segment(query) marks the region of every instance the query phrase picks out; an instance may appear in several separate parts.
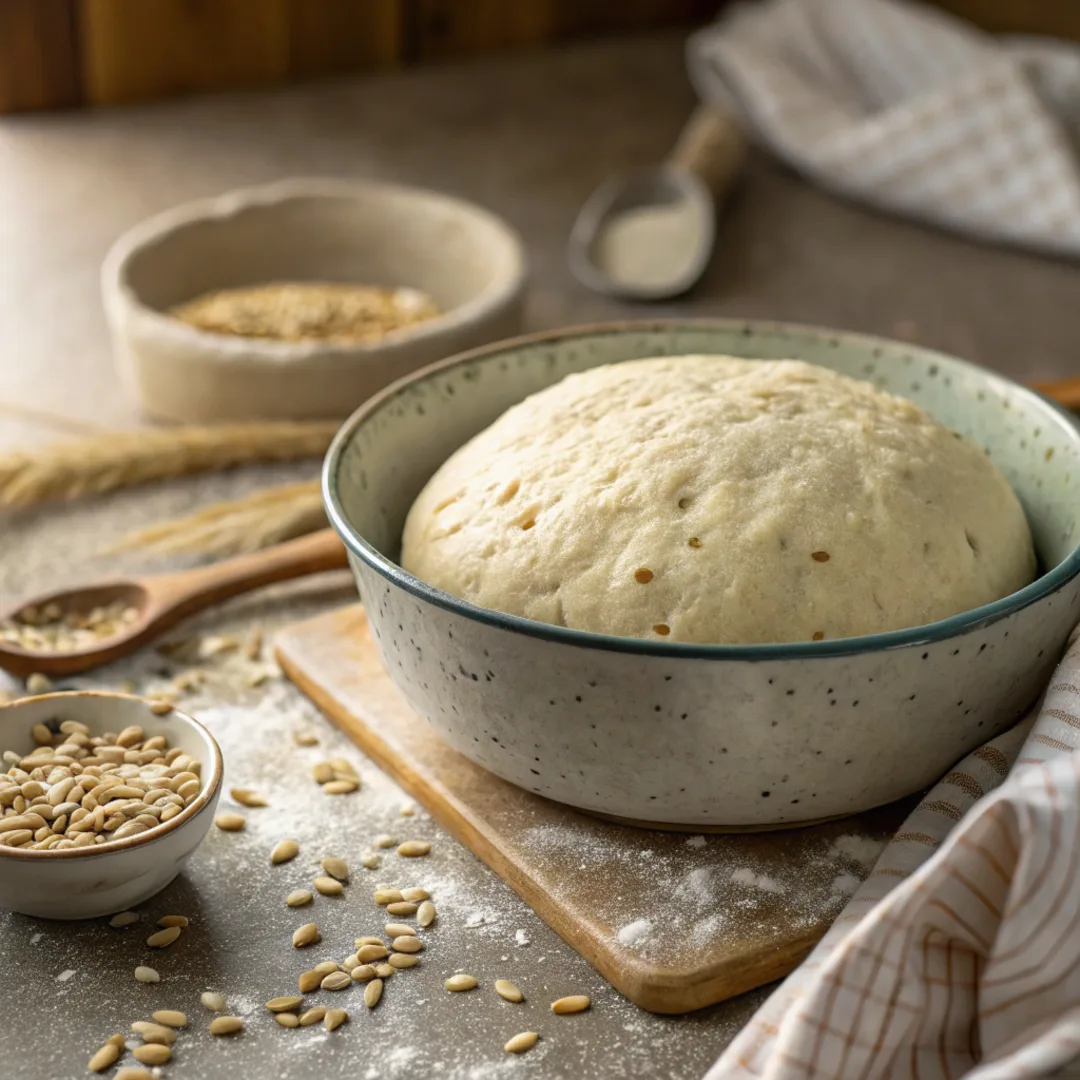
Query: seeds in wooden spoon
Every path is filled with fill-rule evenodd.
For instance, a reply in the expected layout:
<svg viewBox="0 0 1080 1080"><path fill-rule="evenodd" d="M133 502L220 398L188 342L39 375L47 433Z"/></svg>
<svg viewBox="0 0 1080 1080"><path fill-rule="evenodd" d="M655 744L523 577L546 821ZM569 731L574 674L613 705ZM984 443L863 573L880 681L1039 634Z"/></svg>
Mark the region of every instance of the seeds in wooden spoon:
<svg viewBox="0 0 1080 1080"><path fill-rule="evenodd" d="M419 962L419 957L405 953L397 952L393 952L388 959L388 965L393 969L404 969L416 966Z"/></svg>
<svg viewBox="0 0 1080 1080"><path fill-rule="evenodd" d="M340 895L344 892L344 887L342 883L334 878L321 876L316 878L313 883L314 887L320 894L329 896Z"/></svg>
<svg viewBox="0 0 1080 1080"><path fill-rule="evenodd" d="M455 974L444 981L444 986L448 991L455 992L460 992L469 991L475 988L478 984L478 980L472 976L467 974Z"/></svg>
<svg viewBox="0 0 1080 1080"><path fill-rule="evenodd" d="M207 1009L214 1012L223 1012L226 1007L226 1001L223 995L213 992L203 992L200 997L201 1004Z"/></svg>
<svg viewBox="0 0 1080 1080"><path fill-rule="evenodd" d="M394 950L400 953L417 953L423 950L423 943L418 937L412 936L403 936L395 939L393 943Z"/></svg>
<svg viewBox="0 0 1080 1080"><path fill-rule="evenodd" d="M431 846L429 842L416 840L410 840L404 842L397 847L397 855L405 857L418 857L427 855L430 851Z"/></svg>
<svg viewBox="0 0 1080 1080"><path fill-rule="evenodd" d="M186 916L178 915L170 915L160 918L157 922L157 926L163 928L167 928L175 926L183 928L187 928L189 924L189 920Z"/></svg>
<svg viewBox="0 0 1080 1080"><path fill-rule="evenodd" d="M209 1029L211 1034L217 1036L231 1035L242 1030L244 1026L244 1021L238 1017L232 1016L217 1016L210 1022Z"/></svg>
<svg viewBox="0 0 1080 1080"><path fill-rule="evenodd" d="M495 987L496 991L503 999L513 1003L519 1003L524 1000L524 996L520 989L512 983L506 980L500 979L495 982Z"/></svg>
<svg viewBox="0 0 1080 1080"><path fill-rule="evenodd" d="M295 996L279 996L266 1001L266 1007L272 1012L280 1012L296 1010L302 1003L302 998Z"/></svg>
<svg viewBox="0 0 1080 1080"><path fill-rule="evenodd" d="M532 1048L538 1040L539 1036L536 1032L527 1031L519 1033L510 1039L504 1046L504 1050L509 1053L522 1053Z"/></svg>
<svg viewBox="0 0 1080 1080"><path fill-rule="evenodd" d="M326 975L322 980L320 984L321 989L331 991L342 990L349 986L353 981L349 973L339 970Z"/></svg>
<svg viewBox="0 0 1080 1080"><path fill-rule="evenodd" d="M338 1028L349 1019L349 1015L347 1011L343 1009L328 1009L325 1016L324 1025L327 1031L332 1031Z"/></svg>
<svg viewBox="0 0 1080 1080"><path fill-rule="evenodd" d="M274 1015L274 1021L281 1026L287 1028L295 1028L299 1026L299 1018L297 1014L292 1012L281 1012Z"/></svg>
<svg viewBox="0 0 1080 1080"><path fill-rule="evenodd" d="M243 830L246 824L246 820L242 815L232 812L226 811L215 816L215 824L220 830L230 832L237 832Z"/></svg>
<svg viewBox="0 0 1080 1080"><path fill-rule="evenodd" d="M367 983L363 995L365 1005L370 1009L374 1008L380 1000L382 995L384 984L382 979L377 978Z"/></svg>
<svg viewBox="0 0 1080 1080"><path fill-rule="evenodd" d="M271 853L270 860L272 864L280 864L291 860L296 857L299 852L299 845L295 840L287 839L278 843Z"/></svg>
<svg viewBox="0 0 1080 1080"><path fill-rule="evenodd" d="M376 977L377 971L369 964L360 964L353 967L350 973L352 980L356 982L364 982Z"/></svg>
<svg viewBox="0 0 1080 1080"><path fill-rule="evenodd" d="M291 907L297 907L304 906L312 902L313 898L313 894L308 890L301 890L292 891L286 898L287 905Z"/></svg>
<svg viewBox="0 0 1080 1080"><path fill-rule="evenodd" d="M158 1023L147 1021L137 1021L132 1023L131 1027L140 1037L144 1042L161 1044L170 1046L175 1042L176 1034L171 1028Z"/></svg>
<svg viewBox="0 0 1080 1080"><path fill-rule="evenodd" d="M113 916L109 921L109 927L120 928L134 924L140 920L139 914L133 911L123 911Z"/></svg>
<svg viewBox="0 0 1080 1080"><path fill-rule="evenodd" d="M349 868L345 861L339 858L333 857L324 857L321 862L322 867L328 875L340 881L348 881L349 877Z"/></svg>
<svg viewBox="0 0 1080 1080"><path fill-rule="evenodd" d="M148 1043L136 1048L132 1051L133 1056L142 1064L151 1066L164 1065L171 1060L172 1053L169 1046L158 1044Z"/></svg>
<svg viewBox="0 0 1080 1080"><path fill-rule="evenodd" d="M402 890L402 898L406 901L418 902L430 899L430 895L428 891L422 888L415 887Z"/></svg>
<svg viewBox="0 0 1080 1080"><path fill-rule="evenodd" d="M393 939L401 937L411 937L416 936L416 931L411 927L406 924L400 923L387 923L384 928L387 935Z"/></svg>
<svg viewBox="0 0 1080 1080"><path fill-rule="evenodd" d="M158 1010L152 1013L152 1018L155 1022L168 1027L175 1028L182 1028L187 1026L188 1022L187 1016L182 1011L164 1009L166 1010Z"/></svg>
<svg viewBox="0 0 1080 1080"><path fill-rule="evenodd" d="M134 977L136 981L143 983L155 983L160 982L160 975L154 968L140 965L134 969Z"/></svg>
<svg viewBox="0 0 1080 1080"><path fill-rule="evenodd" d="M107 1042L94 1053L88 1063L88 1069L93 1072L100 1072L112 1066L120 1058L120 1049L113 1043Z"/></svg>
<svg viewBox="0 0 1080 1080"><path fill-rule="evenodd" d="M591 1002L588 995L571 995L557 1000L551 1004L551 1011L558 1015L566 1015L579 1013L589 1009Z"/></svg>
<svg viewBox="0 0 1080 1080"><path fill-rule="evenodd" d="M232 788L230 794L234 801L246 807L255 808L262 807L266 807L268 804L264 797L252 789L240 788Z"/></svg>
<svg viewBox="0 0 1080 1080"><path fill-rule="evenodd" d="M388 914L400 917L413 915L417 913L418 905L411 902L402 901L400 902L390 903L386 905L386 910Z"/></svg>
<svg viewBox="0 0 1080 1080"><path fill-rule="evenodd" d="M324 1019L328 1011L325 1006L316 1006L300 1014L299 1021L300 1026L310 1026L319 1022Z"/></svg>
<svg viewBox="0 0 1080 1080"><path fill-rule="evenodd" d="M436 909L433 903L426 900L420 904L416 914L418 925L422 928L428 927L435 921L436 915Z"/></svg>
<svg viewBox="0 0 1080 1080"><path fill-rule="evenodd" d="M347 778L345 779L335 779L322 785L322 790L329 795L341 795L351 793L355 791L359 788L359 783L356 779Z"/></svg>
<svg viewBox="0 0 1080 1080"><path fill-rule="evenodd" d="M356 954L360 963L364 964L383 959L388 955L388 949L383 944L367 944L359 948Z"/></svg>
<svg viewBox="0 0 1080 1080"><path fill-rule="evenodd" d="M151 934L147 939L146 944L152 948L164 948L174 943L181 934L182 930L179 926L171 926Z"/></svg>
<svg viewBox="0 0 1080 1080"><path fill-rule="evenodd" d="M301 925L292 935L292 943L294 947L301 948L309 946L321 940L317 924L315 923Z"/></svg>

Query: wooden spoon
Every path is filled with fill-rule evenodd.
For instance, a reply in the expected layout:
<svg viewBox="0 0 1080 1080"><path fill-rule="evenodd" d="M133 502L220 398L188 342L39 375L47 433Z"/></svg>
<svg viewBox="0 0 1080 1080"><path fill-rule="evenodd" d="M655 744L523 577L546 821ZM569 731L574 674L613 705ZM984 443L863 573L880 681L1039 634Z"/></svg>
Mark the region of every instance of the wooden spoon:
<svg viewBox="0 0 1080 1080"><path fill-rule="evenodd" d="M21 603L0 617L0 623L14 621L23 609L54 603L66 611L87 612L95 607L119 601L139 611L138 617L113 635L77 652L30 651L7 641L0 641L0 667L21 678L35 672L60 676L74 674L112 661L132 652L185 617L221 601L265 585L347 566L346 550L332 529L326 529L259 551L183 572L109 582L42 596Z"/></svg>

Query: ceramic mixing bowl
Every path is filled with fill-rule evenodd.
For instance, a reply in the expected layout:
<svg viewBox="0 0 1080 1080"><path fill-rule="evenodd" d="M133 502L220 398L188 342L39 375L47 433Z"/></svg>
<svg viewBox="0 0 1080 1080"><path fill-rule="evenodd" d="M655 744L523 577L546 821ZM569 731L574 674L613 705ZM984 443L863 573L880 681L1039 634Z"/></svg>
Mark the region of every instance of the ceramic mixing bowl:
<svg viewBox="0 0 1080 1080"><path fill-rule="evenodd" d="M86 724L93 732L120 731L133 724L142 727L147 736L165 735L170 747L178 747L201 763L201 789L194 801L171 820L144 833L89 847L60 850L30 850L0 846L0 909L52 919L83 919L114 913L144 902L171 882L208 831L219 796L223 768L220 750L211 733L194 719L175 709L160 716L145 699L121 694L83 691L41 695L0 707L0 749L28 753L34 745L30 732L33 724L72 720Z"/></svg>
<svg viewBox="0 0 1080 1080"><path fill-rule="evenodd" d="M391 677L415 710L452 746L487 769L532 792L606 816L672 826L753 827L787 825L857 812L911 793L939 779L952 763L1016 720L1042 689L1080 612L1080 433L1068 415L1030 391L961 360L906 344L833 331L765 323L671 321L578 328L513 340L448 359L392 386L357 411L341 430L327 457L323 486L331 520L346 544L372 629ZM418 581L396 564L403 521L422 485L451 453L516 402L573 372L641 356L721 352L751 358L799 358L863 379L917 402L943 423L981 442L1015 488L1030 519L1043 575L1013 596L933 624L865 637L779 645L710 646L619 638L551 626L476 607Z"/></svg>

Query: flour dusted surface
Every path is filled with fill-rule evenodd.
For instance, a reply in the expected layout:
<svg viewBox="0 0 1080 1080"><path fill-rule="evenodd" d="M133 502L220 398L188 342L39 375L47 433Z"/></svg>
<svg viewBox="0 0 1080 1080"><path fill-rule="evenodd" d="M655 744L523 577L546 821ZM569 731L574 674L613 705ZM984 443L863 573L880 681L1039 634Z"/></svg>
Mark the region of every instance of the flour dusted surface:
<svg viewBox="0 0 1080 1080"><path fill-rule="evenodd" d="M913 404L823 368L796 361L749 361L716 355L637 360L573 375L517 405L454 454L431 479L410 510L403 536L402 563L419 578L481 606L553 624L623 636L696 642L737 643L831 639L925 624L988 603L1028 584L1036 569L1030 533L1017 497L980 447L939 425Z"/></svg>

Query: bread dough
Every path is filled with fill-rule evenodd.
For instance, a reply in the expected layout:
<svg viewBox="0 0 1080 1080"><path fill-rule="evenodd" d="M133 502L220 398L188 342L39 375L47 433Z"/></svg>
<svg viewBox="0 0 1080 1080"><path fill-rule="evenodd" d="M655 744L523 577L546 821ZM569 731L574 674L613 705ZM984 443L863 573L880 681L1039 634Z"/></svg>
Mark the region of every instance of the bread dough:
<svg viewBox="0 0 1080 1080"><path fill-rule="evenodd" d="M750 643L825 640L916 626L957 614L1008 595L1032 581L1037 567L1029 528L1016 495L980 446L937 423L914 404L824 368L796 361L754 361L721 356L683 356L624 362L571 376L515 406L454 454L433 476L410 509L403 535L402 566L420 579L483 607L552 624L623 636L695 643Z"/></svg>

